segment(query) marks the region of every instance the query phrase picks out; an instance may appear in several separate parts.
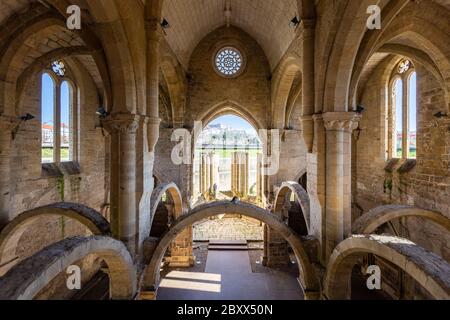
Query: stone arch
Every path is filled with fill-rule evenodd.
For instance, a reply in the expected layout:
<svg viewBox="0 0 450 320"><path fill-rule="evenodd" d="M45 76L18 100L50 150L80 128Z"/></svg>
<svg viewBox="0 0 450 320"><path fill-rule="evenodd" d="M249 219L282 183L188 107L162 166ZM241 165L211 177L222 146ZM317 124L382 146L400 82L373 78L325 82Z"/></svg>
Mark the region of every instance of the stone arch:
<svg viewBox="0 0 450 320"><path fill-rule="evenodd" d="M179 64L176 60L172 55L166 54L161 57L161 63L160 61L161 70L168 87L171 105L172 118L172 122L173 127L178 127L182 126L184 119L185 108L186 102L186 80L183 75L183 71Z"/></svg>
<svg viewBox="0 0 450 320"><path fill-rule="evenodd" d="M31 224L37 219L44 216L61 216L73 219L84 225L93 235L107 235L111 234L109 222L97 211L81 204L63 202L40 207L21 213L2 229L0 233L0 264L12 260L15 256L17 245L22 235Z"/></svg>
<svg viewBox="0 0 450 320"><path fill-rule="evenodd" d="M181 217L161 239L154 252L152 258L143 275L142 291L156 291L159 283L160 269L161 262L166 251L169 245L176 237L181 232L187 227L198 221L214 216L226 213L237 213L262 221L272 228L282 236L283 236L293 249L298 261L300 272L300 281L304 290L306 298L316 296L319 290L319 284L309 257L303 245L301 238L296 235L290 228L277 217L268 211L254 205L247 203L223 201L219 201L199 206L190 211L190 213Z"/></svg>
<svg viewBox="0 0 450 320"><path fill-rule="evenodd" d="M297 57L293 55L289 55L288 57L284 58L279 67L272 85L272 95L273 99L272 106L272 128L282 129L286 127L287 114L288 108L288 103L294 81L297 76L301 75L301 60ZM295 93L299 96L299 91ZM301 85L300 90L301 92Z"/></svg>
<svg viewBox="0 0 450 320"><path fill-rule="evenodd" d="M112 93L111 102L107 111L111 113L130 112L137 112L138 95L136 81L140 77L134 65L133 57L130 48L131 44L135 44L134 39L129 39L134 35L127 33L127 29L120 14L120 9L118 4L107 0L99 0L97 1L91 1L87 2L88 9L94 21L103 26L102 31L99 36L102 40L105 59L108 63L109 71L114 70L114 72L110 72Z"/></svg>
<svg viewBox="0 0 450 320"><path fill-rule="evenodd" d="M438 28L432 24L420 19L413 19L414 23L407 25L403 25L399 23L393 24L391 30L383 36L377 49L379 52L386 51L403 55L422 64L429 72L431 72L440 84L445 93L445 97L448 109L450 112L450 84L446 80L450 74L450 60L445 53L450 49L449 41L450 43L450 38ZM392 43L398 36L413 43L409 45L401 45Z"/></svg>
<svg viewBox="0 0 450 320"><path fill-rule="evenodd" d="M316 16L315 4L314 1L306 0L297 0L298 5L298 9L301 19L314 19Z"/></svg>
<svg viewBox="0 0 450 320"><path fill-rule="evenodd" d="M299 183L291 181L283 182L281 186L275 195L275 199L274 212L280 212L284 204L285 198L288 193L293 192L298 200L300 206L305 220L308 232L309 234L310 228L310 201L308 193L306 191Z"/></svg>
<svg viewBox="0 0 450 320"><path fill-rule="evenodd" d="M383 52L397 54L404 56L423 65L429 71L433 74L440 83L445 94L447 104L450 109L450 86L445 80L448 76L448 71L450 68L450 62L445 53L450 50L449 41L449 36L438 27L438 24L447 22L437 17L439 23L432 22L415 14L406 24L404 18L399 18L392 21L388 27L383 27L383 31L380 35L376 37L372 34L372 41L365 41L355 63L355 70L353 71L349 94L349 98L355 104L355 95L365 64L372 55L376 52ZM423 15L433 15L433 11L439 10L437 5L430 4L419 9L427 11ZM398 11L390 10L396 15L405 5L404 1L399 1L397 6L391 6ZM396 43L397 38L401 39L400 43Z"/></svg>
<svg viewBox="0 0 450 320"><path fill-rule="evenodd" d="M8 86L2 86L0 93L0 104L3 108L0 112L13 115L18 113L15 108L19 105L20 94L23 88L24 76L30 77L33 75L28 72L30 68L34 69L46 62L45 60L52 58L56 59L65 57L77 51L80 53L91 55L95 63L103 82L104 92L104 101L108 107L111 94L111 86L109 73L100 41L88 26L84 26L82 32L72 32L80 38L86 47L82 50L80 46L68 47L61 47L45 54L35 60L33 64L20 74L20 69L12 67L18 65L18 61L22 61L27 52L25 44L29 38L41 34L41 38L45 38L47 33L55 31L58 28L63 29L66 27L64 17L51 12L42 15L30 21L23 25L13 34L11 42L1 49L3 58L0 65L0 76L4 78L9 84ZM66 9L64 7L64 15ZM20 78L22 82L19 82Z"/></svg>
<svg viewBox="0 0 450 320"><path fill-rule="evenodd" d="M122 299L132 299L136 291L136 271L130 254L123 243L110 237L98 236L90 237L75 237L66 239L45 248L39 252L21 262L8 272L5 276L0 279L0 300L31 300L37 294L53 279L59 274L66 272L66 268L71 265L90 254L95 254L100 256L105 261L109 268L110 286L110 298L119 300Z"/></svg>
<svg viewBox="0 0 450 320"><path fill-rule="evenodd" d="M174 203L174 209L175 219L181 217L183 213L183 209L182 196L180 191L176 184L172 182L173 183L165 183L160 185L153 190L151 197L151 209L150 213L151 221L153 221L154 216L157 209L158 205L162 199L163 195L168 191Z"/></svg>
<svg viewBox="0 0 450 320"><path fill-rule="evenodd" d="M303 99L302 95L303 91L303 79L300 78L296 85L294 81L291 89L291 93L287 101L285 119L285 127L290 129L294 128L294 123L299 121L295 116L300 116L299 112L303 109L302 105L303 103L302 99ZM303 114L303 112L300 113Z"/></svg>
<svg viewBox="0 0 450 320"><path fill-rule="evenodd" d="M332 253L327 267L327 271L324 280L324 295L330 299L350 299L351 295L350 280L353 266L357 264L359 258L363 255L369 253L379 256L394 264L403 270L413 278L428 291L431 295L437 299L450 299L450 264L438 256L428 251L408 240L401 238L382 235L354 235L339 244Z"/></svg>
<svg viewBox="0 0 450 320"><path fill-rule="evenodd" d="M330 34L330 40L332 44L330 48L330 56L326 62L326 73L323 97L323 104L326 112L334 111L343 112L350 111L351 105L349 105L349 92L351 80L357 57L368 49L372 49L372 45L380 36L380 32L375 32L367 29L366 21L368 17L367 12L367 8L374 3L369 0L352 2L344 7L339 7L339 21L335 21L338 32ZM397 0L382 7L383 25L382 33L386 29L398 13L409 0Z"/></svg>
<svg viewBox="0 0 450 320"><path fill-rule="evenodd" d="M242 118L251 124L257 132L264 127L247 109L238 103L230 100L226 100L219 103L210 108L208 112L204 114L200 117L200 121L202 121L203 126L205 126L212 121L221 116L230 114L235 115Z"/></svg>
<svg viewBox="0 0 450 320"><path fill-rule="evenodd" d="M368 234L373 233L382 225L392 220L404 217L421 217L430 220L444 228L450 232L450 219L440 213L420 208L407 205L386 205L377 207L364 214L353 223L353 233L358 234Z"/></svg>
<svg viewBox="0 0 450 320"><path fill-rule="evenodd" d="M383 28L378 32L374 32L371 30L366 31L362 39L356 55L353 67L349 89L349 102L354 104L348 107L354 110L356 107L354 91L355 91L360 79L360 76L366 64L372 55L376 50L379 39L382 37L383 33L393 21L404 7L409 3L409 0L399 0L388 2L383 9L381 14L383 18Z"/></svg>

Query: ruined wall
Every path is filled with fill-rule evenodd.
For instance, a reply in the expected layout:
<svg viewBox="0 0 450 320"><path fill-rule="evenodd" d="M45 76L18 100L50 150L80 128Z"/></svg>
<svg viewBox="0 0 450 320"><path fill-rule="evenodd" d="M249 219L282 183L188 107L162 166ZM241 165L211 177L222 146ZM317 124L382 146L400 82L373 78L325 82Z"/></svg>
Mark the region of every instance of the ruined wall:
<svg viewBox="0 0 450 320"><path fill-rule="evenodd" d="M59 166L59 172L54 170L50 172L43 170L41 162L41 75L36 75L26 89L26 94L21 112L35 115L36 119L23 123L13 143L11 158L11 171L10 214L12 218L25 211L39 206L62 201L80 203L101 211L105 202L105 141L100 129L96 129L96 118L95 111L99 104L96 88L88 73L81 67L73 63L73 79L80 89L79 102L79 160ZM19 261L52 243L71 236L88 234L86 228L74 220L61 218L50 217L41 219L30 227L22 236L19 242L17 252Z"/></svg>
<svg viewBox="0 0 450 320"><path fill-rule="evenodd" d="M193 237L194 241L221 240L244 240L263 241L263 231L264 227L263 224L256 220L244 217L241 218L227 215L221 219L219 218L209 219L198 223L193 226Z"/></svg>
<svg viewBox="0 0 450 320"><path fill-rule="evenodd" d="M382 79L383 63L375 71L368 82L361 102L366 108L361 125L361 131L356 146L356 165L353 174L356 181L356 193L353 199L359 209L355 209L354 218L374 207L384 204L398 203L412 205L431 210L438 211L450 218L450 205L448 201L450 194L450 179L449 175L450 153L450 123L448 119L437 119L433 117L436 112L446 110L443 91L438 82L427 70L415 62L417 75L417 111L417 157L416 164L411 170L403 172L401 168L405 162L401 160L388 166L389 162L385 157L385 153L387 140L385 130L387 112L384 98L387 94L386 79ZM406 229L405 236L427 249L438 254L450 262L450 236L440 227L428 221L417 218L408 218L401 222Z"/></svg>

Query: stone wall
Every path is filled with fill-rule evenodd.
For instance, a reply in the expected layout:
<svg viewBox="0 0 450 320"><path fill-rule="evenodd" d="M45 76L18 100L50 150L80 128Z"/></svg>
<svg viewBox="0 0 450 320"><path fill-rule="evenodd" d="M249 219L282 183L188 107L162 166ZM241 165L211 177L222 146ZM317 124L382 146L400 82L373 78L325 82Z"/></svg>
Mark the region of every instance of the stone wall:
<svg viewBox="0 0 450 320"><path fill-rule="evenodd" d="M264 226L259 221L245 217L241 218L227 215L221 219L217 218L199 222L193 226L193 237L194 241L221 240L242 240L263 241L263 232Z"/></svg>
<svg viewBox="0 0 450 320"><path fill-rule="evenodd" d="M450 179L449 174L450 152L450 124L448 119L436 119L433 115L439 111L446 111L444 93L437 80L422 66L416 63L417 79L418 114L417 151L417 158L415 166L411 169L404 172L400 169L405 162L401 160L394 164L389 162L384 155L387 148L387 129L385 129L387 113L385 98L388 93L386 85L388 80L382 77L386 64L382 63L375 71L368 82L361 102L366 108L360 127L361 131L357 142L355 154L356 165L353 173L356 184L356 194L353 200L355 205L353 214L354 218L374 207L383 204L397 203L413 205L419 207L440 212L450 218L450 205L448 201L450 194ZM450 261L450 236L440 227L428 221L417 218L407 218L404 224L407 230L407 236L413 241Z"/></svg>
<svg viewBox="0 0 450 320"><path fill-rule="evenodd" d="M99 104L97 90L88 72L73 61L70 65L73 72L72 78L80 90L79 101L79 156L78 161L63 164L59 166L59 172L45 172L41 163L41 75L36 75L26 89L26 95L21 109L24 114L29 113L36 116L36 119L22 123L17 135L12 144L11 158L10 219L25 211L37 207L61 201L81 203L93 208L101 212L107 199L105 195L108 189L105 181L105 159L106 155L105 140L100 129L96 129L97 118L95 112ZM75 220L51 217L41 218L28 229L22 236L18 244L17 255L20 260L36 252L46 246L67 237L88 234L86 228Z"/></svg>
<svg viewBox="0 0 450 320"><path fill-rule="evenodd" d="M270 111L270 69L265 54L256 41L240 29L231 27L218 29L204 38L193 52L188 70L190 79L189 83L187 108L186 123L190 124L195 120L202 120L203 116L219 104L230 101L234 102L252 115L253 118L263 126L268 122ZM241 51L246 62L245 69L239 77L232 79L222 77L214 70L214 59L216 52L224 46L234 46Z"/></svg>

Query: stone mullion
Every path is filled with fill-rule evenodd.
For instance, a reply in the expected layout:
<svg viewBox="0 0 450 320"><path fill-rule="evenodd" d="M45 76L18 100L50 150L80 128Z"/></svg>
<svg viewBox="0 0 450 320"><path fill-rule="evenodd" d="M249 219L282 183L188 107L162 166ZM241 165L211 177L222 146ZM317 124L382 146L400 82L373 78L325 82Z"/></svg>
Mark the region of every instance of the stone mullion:
<svg viewBox="0 0 450 320"><path fill-rule="evenodd" d="M70 114L71 112L70 123L71 146L70 151L70 159L76 162L80 160L79 158L80 150L79 151L80 145L79 141L80 119L80 114L78 108L78 99L77 88L70 86Z"/></svg>
<svg viewBox="0 0 450 320"><path fill-rule="evenodd" d="M60 163L61 159L61 84L58 80L55 85L54 106L54 119L53 146L54 150L53 155L53 161L56 163Z"/></svg>
<svg viewBox="0 0 450 320"><path fill-rule="evenodd" d="M403 121L402 130L402 159L404 159L408 158L409 150L409 141L408 137L409 125L409 91L408 78L403 76L402 81L402 112L402 123Z"/></svg>

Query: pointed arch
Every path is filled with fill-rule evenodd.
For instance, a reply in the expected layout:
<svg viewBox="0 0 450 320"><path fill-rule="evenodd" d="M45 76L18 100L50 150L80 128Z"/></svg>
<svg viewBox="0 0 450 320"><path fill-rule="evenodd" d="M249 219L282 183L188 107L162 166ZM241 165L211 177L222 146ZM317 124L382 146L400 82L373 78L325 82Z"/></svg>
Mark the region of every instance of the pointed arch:
<svg viewBox="0 0 450 320"><path fill-rule="evenodd" d="M170 229L160 240L154 252L151 260L144 273L142 287L143 291L156 291L159 285L160 269L161 262L169 245L176 237L181 232L187 227L206 218L226 213L237 213L262 221L272 228L282 236L283 236L293 249L298 261L300 272L300 281L305 292L305 297L316 297L319 290L319 284L309 257L305 249L301 238L296 235L286 224L273 214L266 210L251 204L247 203L223 201L219 201L198 206L182 217L175 222Z"/></svg>
<svg viewBox="0 0 450 320"><path fill-rule="evenodd" d="M221 116L230 114L235 115L242 118L251 124L257 132L264 127L247 109L238 103L234 101L230 100L225 100L213 106L205 113L199 117L199 121L202 121L203 126L205 126L212 121Z"/></svg>

